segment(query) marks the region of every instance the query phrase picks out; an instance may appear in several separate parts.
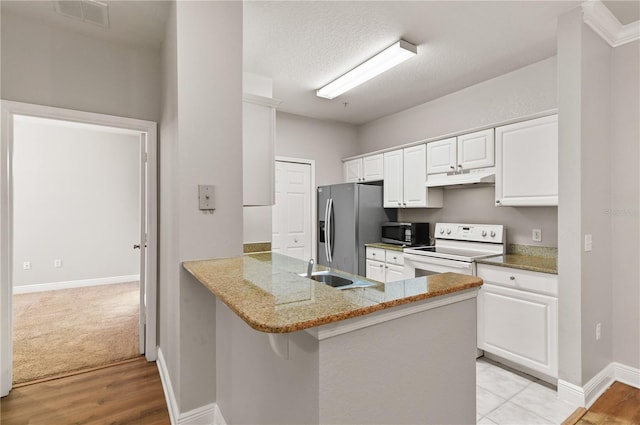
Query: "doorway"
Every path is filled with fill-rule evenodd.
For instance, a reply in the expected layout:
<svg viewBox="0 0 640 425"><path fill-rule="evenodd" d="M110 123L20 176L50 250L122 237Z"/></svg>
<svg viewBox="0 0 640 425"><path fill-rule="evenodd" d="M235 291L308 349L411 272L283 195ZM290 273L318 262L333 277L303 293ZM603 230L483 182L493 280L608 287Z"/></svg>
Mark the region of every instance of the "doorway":
<svg viewBox="0 0 640 425"><path fill-rule="evenodd" d="M17 293L34 292L39 290L76 288L119 281L140 277L136 288L139 311L138 340L131 343L150 361L156 358L155 326L156 276L156 123L132 119L12 102L2 101L2 163L8 165L0 177L0 190L2 205L0 212L0 225L1 245L0 279L2 327L0 334L1 395L7 395L13 382L13 325L12 321L14 282ZM70 147L63 144L47 146L49 154L29 157L18 139L25 126L30 123L32 127L47 124L83 132L83 138L89 130L110 133L114 141L116 133L122 142L104 146L106 150L92 155L78 155L77 149L85 149L92 140L84 140L85 144ZM40 161L43 170L61 156L63 167L75 171L83 168L92 172L100 167L100 156L117 155L118 147L127 151L128 161L133 156L133 174L115 176L113 172L105 181L72 183L79 174L68 173L71 180L56 182L37 180L46 177L46 172L39 176L24 172L25 160ZM137 204L137 217L131 217L120 223L125 229L112 228L107 234L122 247L124 233L128 251L119 253L112 250L107 256L97 245L105 243L105 239L96 240L91 237L100 233L101 214L118 215L117 209L111 208L109 192L126 191L129 204ZM42 203L34 203L18 194L16 185L24 183L31 179L29 196L33 197L41 185L44 191L49 183L72 191L63 199L56 200L69 206L57 219L47 221L59 209L52 206L56 199L47 199L45 192L38 196ZM61 231L62 238L46 238L63 240L65 227L74 224L80 227L83 220L88 227L83 230L85 234L57 244L54 251L46 249L51 240L36 239L46 233ZM44 271L50 276L53 271L66 278L43 279L30 271ZM29 145L30 150L44 146ZM133 188L125 189L128 183L133 183ZM22 258L27 253L34 259ZM81 215L82 211L93 211L89 214ZM121 180L119 187L113 180ZM93 196L82 196L90 191ZM68 141L68 132L64 138Z"/></svg>
<svg viewBox="0 0 640 425"><path fill-rule="evenodd" d="M275 202L272 212L272 251L304 260L315 258L315 202L316 198L315 189L315 165L313 160L309 160L278 157L275 163Z"/></svg>

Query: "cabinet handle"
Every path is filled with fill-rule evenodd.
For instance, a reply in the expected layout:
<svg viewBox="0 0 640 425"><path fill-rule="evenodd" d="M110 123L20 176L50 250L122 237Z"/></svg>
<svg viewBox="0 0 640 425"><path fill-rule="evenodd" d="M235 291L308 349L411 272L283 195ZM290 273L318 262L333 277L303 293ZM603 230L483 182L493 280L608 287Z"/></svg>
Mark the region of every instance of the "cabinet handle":
<svg viewBox="0 0 640 425"><path fill-rule="evenodd" d="M403 202L403 206L406 206L408 204L404 203Z"/></svg>
<svg viewBox="0 0 640 425"><path fill-rule="evenodd" d="M510 280L513 280L511 281L515 280L515 276L510 276Z"/></svg>
<svg viewBox="0 0 640 425"><path fill-rule="evenodd" d="M452 170L456 168L454 166L450 166L450 170L451 168Z"/></svg>
<svg viewBox="0 0 640 425"><path fill-rule="evenodd" d="M462 168L464 167L460 164L458 164L458 168Z"/></svg>
<svg viewBox="0 0 640 425"><path fill-rule="evenodd" d="M495 204L499 204L502 202L499 200L494 201L497 203Z"/></svg>
<svg viewBox="0 0 640 425"><path fill-rule="evenodd" d="M385 266L386 269L388 269L388 266Z"/></svg>
<svg viewBox="0 0 640 425"><path fill-rule="evenodd" d="M398 206L401 206L402 205L399 201L398 204Z"/></svg>

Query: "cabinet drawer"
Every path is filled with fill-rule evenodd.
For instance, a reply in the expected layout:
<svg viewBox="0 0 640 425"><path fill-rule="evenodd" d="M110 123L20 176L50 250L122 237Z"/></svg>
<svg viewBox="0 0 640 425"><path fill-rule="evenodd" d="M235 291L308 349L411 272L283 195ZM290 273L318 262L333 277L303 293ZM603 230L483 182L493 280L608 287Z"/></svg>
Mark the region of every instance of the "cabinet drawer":
<svg viewBox="0 0 640 425"><path fill-rule="evenodd" d="M384 249L368 247L366 249L366 258L383 262L385 261L385 251Z"/></svg>
<svg viewBox="0 0 640 425"><path fill-rule="evenodd" d="M477 264L477 275L486 282L501 286L554 296L558 296L558 282L557 275L510 268L483 264Z"/></svg>
<svg viewBox="0 0 640 425"><path fill-rule="evenodd" d="M404 264L404 260L403 253L398 251L392 250L386 250L385 259L386 259L386 263L391 264L393 264L403 266Z"/></svg>

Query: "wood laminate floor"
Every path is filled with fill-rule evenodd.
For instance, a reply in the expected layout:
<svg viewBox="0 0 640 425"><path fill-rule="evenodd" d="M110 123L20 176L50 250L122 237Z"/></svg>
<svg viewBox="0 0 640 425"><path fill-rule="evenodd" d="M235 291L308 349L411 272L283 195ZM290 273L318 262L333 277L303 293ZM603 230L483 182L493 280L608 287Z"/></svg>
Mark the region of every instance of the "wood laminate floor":
<svg viewBox="0 0 640 425"><path fill-rule="evenodd" d="M148 362L141 357L136 359L100 369L52 380L17 387L13 389L9 395L0 400L0 424L5 425L63 425L76 424L169 425L170 421L160 378L156 364Z"/></svg>
<svg viewBox="0 0 640 425"><path fill-rule="evenodd" d="M640 390L625 384L616 381L591 407L576 423L578 425L623 425L640 424Z"/></svg>

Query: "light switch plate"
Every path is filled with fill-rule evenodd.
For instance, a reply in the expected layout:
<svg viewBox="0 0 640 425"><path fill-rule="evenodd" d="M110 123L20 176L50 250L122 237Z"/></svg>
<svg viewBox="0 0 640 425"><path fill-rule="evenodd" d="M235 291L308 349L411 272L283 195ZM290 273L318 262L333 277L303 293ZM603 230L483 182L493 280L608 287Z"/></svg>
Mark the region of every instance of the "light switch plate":
<svg viewBox="0 0 640 425"><path fill-rule="evenodd" d="M592 235L590 234L585 234L584 239L584 251L587 252L592 251L593 245L592 239Z"/></svg>
<svg viewBox="0 0 640 425"><path fill-rule="evenodd" d="M214 203L214 185L198 185L199 201L199 210L215 210Z"/></svg>

